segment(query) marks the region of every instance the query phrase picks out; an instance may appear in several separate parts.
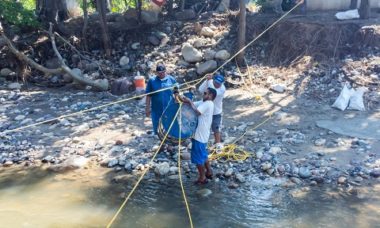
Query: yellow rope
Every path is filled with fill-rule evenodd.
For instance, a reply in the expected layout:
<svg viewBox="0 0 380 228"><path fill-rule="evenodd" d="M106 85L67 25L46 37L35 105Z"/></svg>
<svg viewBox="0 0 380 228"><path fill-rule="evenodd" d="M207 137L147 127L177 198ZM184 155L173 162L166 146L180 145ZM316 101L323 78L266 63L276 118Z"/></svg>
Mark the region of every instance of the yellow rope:
<svg viewBox="0 0 380 228"><path fill-rule="evenodd" d="M106 227L109 228L110 228L113 223L124 207L130 198L131 196L137 188L140 183L147 172L150 168L150 166L146 169L145 169L133 188L119 208L116 213ZM168 130L160 144L158 149L157 150L154 154L150 161L151 164L160 150L166 139L177 117L181 109L182 104L180 104L180 106L170 125Z"/></svg>
<svg viewBox="0 0 380 228"><path fill-rule="evenodd" d="M227 161L243 161L252 156L252 154L240 148L235 144L244 137L247 132L246 128L245 132L231 143L224 146L223 147L222 149L218 150L218 148L212 148L210 149L211 153L210 152L209 159L212 160L218 160L223 159ZM271 113L268 118L263 121L254 127L252 129L253 131L264 124L272 118L273 113Z"/></svg>
<svg viewBox="0 0 380 228"><path fill-rule="evenodd" d="M178 153L178 169L179 179L183 196L184 201L185 203L188 216L190 224L190 227L193 228L193 223L190 208L187 199L183 184L181 172L181 135L182 115L182 111L180 111L179 118L179 122L178 120L179 126L179 134ZM181 106L180 107L181 109Z"/></svg>

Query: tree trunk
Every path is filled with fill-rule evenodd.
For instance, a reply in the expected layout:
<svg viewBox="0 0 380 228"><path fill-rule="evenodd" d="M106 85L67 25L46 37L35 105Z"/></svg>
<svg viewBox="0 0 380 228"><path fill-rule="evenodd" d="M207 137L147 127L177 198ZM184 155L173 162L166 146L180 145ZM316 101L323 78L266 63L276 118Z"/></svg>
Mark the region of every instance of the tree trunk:
<svg viewBox="0 0 380 228"><path fill-rule="evenodd" d="M167 3L168 11L168 15L171 16L173 15L173 2L174 4L173 0L168 0Z"/></svg>
<svg viewBox="0 0 380 228"><path fill-rule="evenodd" d="M111 44L109 36L107 23L106 18L106 13L107 9L106 2L103 0L97 0L97 7L100 18L100 25L102 30L102 34L104 49L107 57L110 57L111 55Z"/></svg>
<svg viewBox="0 0 380 228"><path fill-rule="evenodd" d="M240 50L245 46L246 40L246 11L245 0L240 0L240 7L239 22L238 41L238 50ZM244 61L244 56L245 52L244 50L236 56L238 64L242 64Z"/></svg>
<svg viewBox="0 0 380 228"><path fill-rule="evenodd" d="M180 10L183 11L184 11L185 7L186 0L181 0L180 5Z"/></svg>
<svg viewBox="0 0 380 228"><path fill-rule="evenodd" d="M138 15L138 21L141 22L141 18L142 4L142 0L136 0Z"/></svg>
<svg viewBox="0 0 380 228"><path fill-rule="evenodd" d="M87 40L86 36L88 24L88 5L87 0L83 0L83 9L84 19L84 23L82 32L82 36L84 47L84 48L87 52L88 48Z"/></svg>
<svg viewBox="0 0 380 228"><path fill-rule="evenodd" d="M358 0L351 0L350 7L350 9L357 9L358 7L357 8L358 2Z"/></svg>
<svg viewBox="0 0 380 228"><path fill-rule="evenodd" d="M65 20L69 18L68 10L67 9L66 0L37 0L36 5L36 9L38 16L40 20L41 21L48 24L48 23L52 23L56 25Z"/></svg>
<svg viewBox="0 0 380 228"><path fill-rule="evenodd" d="M359 11L360 17L362 19L369 19L370 17L370 7L369 0L361 0Z"/></svg>

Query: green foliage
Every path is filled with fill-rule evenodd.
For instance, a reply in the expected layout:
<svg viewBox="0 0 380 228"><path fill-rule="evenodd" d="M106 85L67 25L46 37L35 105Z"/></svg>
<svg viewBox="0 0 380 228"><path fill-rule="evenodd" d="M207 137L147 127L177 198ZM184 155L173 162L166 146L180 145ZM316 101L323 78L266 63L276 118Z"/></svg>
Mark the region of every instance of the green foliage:
<svg viewBox="0 0 380 228"><path fill-rule="evenodd" d="M36 17L34 13L35 5L35 4L34 0L24 0L20 2L22 3L18 3L13 0L1 0L0 3L0 19L10 24L16 25L19 26L25 26L36 27L39 25Z"/></svg>

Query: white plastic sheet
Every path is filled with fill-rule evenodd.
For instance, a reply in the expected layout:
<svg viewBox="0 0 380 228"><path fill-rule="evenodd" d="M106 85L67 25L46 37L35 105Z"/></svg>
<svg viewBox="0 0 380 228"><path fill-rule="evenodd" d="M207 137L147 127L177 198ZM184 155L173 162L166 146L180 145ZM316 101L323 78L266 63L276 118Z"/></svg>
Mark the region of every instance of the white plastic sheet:
<svg viewBox="0 0 380 228"><path fill-rule="evenodd" d="M335 14L335 17L339 20L345 20L356 19L360 18L360 16L358 10L359 9L353 9L355 10L350 10L342 12L339 12Z"/></svg>

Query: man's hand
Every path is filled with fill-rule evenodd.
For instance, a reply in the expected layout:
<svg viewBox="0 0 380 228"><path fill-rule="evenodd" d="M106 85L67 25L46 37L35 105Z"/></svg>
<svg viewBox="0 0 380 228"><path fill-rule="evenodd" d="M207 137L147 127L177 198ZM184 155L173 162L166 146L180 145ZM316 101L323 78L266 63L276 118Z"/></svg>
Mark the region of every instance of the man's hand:
<svg viewBox="0 0 380 228"><path fill-rule="evenodd" d="M150 117L151 113L151 111L150 107L146 107L145 109L146 117Z"/></svg>
<svg viewBox="0 0 380 228"><path fill-rule="evenodd" d="M212 74L208 73L210 74L206 74L207 81L208 80L212 80L213 78Z"/></svg>

